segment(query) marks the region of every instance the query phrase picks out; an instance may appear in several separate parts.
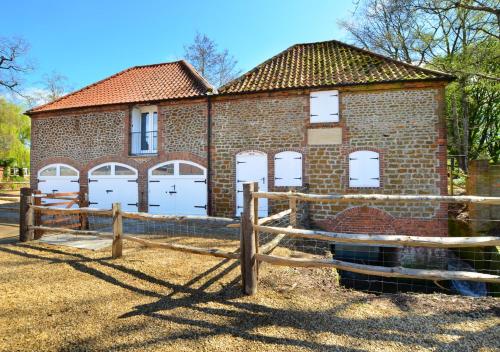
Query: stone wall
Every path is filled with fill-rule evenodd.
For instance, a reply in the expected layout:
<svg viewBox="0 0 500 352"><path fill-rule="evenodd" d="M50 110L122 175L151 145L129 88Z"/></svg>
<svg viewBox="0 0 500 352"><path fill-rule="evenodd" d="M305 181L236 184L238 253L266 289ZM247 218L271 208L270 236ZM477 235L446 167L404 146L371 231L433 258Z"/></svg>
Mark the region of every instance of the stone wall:
<svg viewBox="0 0 500 352"><path fill-rule="evenodd" d="M249 150L258 150L267 153L269 190L287 190L282 187L274 187L274 153L285 150L294 150L302 152L304 157L304 182L308 184L310 193L446 194L446 147L445 126L442 117L442 87L428 87L417 89L365 90L359 91L347 89L340 90L340 123L309 124L309 91L284 92L226 98L220 97L214 102L213 113L214 138L213 153L213 209L216 216L233 216L235 207L235 157L238 152ZM423 205L419 203L392 204L364 204L370 207L382 209L391 217L398 233L426 235L446 235L446 221L436 220L446 216L446 206ZM372 150L380 153L381 171L381 188L350 188L348 182L348 155L355 150ZM315 203L310 206L311 216L316 225L330 229L335 228L339 220L335 217L349 207ZM307 130L313 128L338 128L342 130L341 144L323 145L308 145ZM361 218L365 207L353 207L351 221ZM270 213L277 211L270 201ZM389 227L388 233L394 233L394 227ZM354 229L359 226L352 223Z"/></svg>
<svg viewBox="0 0 500 352"><path fill-rule="evenodd" d="M166 161L179 159L192 161L206 167L207 114L206 99L164 102L158 105L158 151L157 155L139 156L130 155L130 105L76 109L69 112L57 112L37 114L31 119L32 126L31 171L31 187L37 188L37 175L40 168L53 163L66 163L80 171L80 190L86 192L88 188L88 171L99 164L109 162L118 162L126 164L138 170L139 198L139 210L147 211L147 172L150 167Z"/></svg>

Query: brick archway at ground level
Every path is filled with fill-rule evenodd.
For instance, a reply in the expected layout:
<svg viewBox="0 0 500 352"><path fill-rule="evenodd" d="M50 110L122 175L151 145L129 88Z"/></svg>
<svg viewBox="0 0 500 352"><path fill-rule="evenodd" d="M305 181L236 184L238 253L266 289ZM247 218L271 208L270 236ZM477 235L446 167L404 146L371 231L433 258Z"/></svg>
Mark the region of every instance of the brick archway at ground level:
<svg viewBox="0 0 500 352"><path fill-rule="evenodd" d="M360 207L354 207L346 209L329 219L322 221L318 221L318 224L329 231L343 233L382 234L393 235L397 233L394 226L395 218L381 209L364 206Z"/></svg>
<svg viewBox="0 0 500 352"><path fill-rule="evenodd" d="M441 209L437 211L435 217L425 218L398 218L394 217L387 212L377 208L365 206L348 208L329 218L324 220L317 220L315 223L321 228L327 231L342 233L379 234L392 235L434 236L448 236L448 224L446 218L442 217L442 213Z"/></svg>

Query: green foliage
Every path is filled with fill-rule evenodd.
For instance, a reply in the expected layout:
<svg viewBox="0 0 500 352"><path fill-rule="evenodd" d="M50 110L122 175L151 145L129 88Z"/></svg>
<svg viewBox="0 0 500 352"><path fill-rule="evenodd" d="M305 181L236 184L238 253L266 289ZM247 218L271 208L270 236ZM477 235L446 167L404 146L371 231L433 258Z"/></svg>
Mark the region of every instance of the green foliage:
<svg viewBox="0 0 500 352"><path fill-rule="evenodd" d="M451 70L461 67L463 74L458 74L459 79L448 86L446 91L447 109L447 115L449 120L448 129L449 135L452 140L449 146L450 154L456 155L462 153L458 140L452 141L460 135L464 135L464 125L459 116L468 116L468 160L487 159L495 163L500 160L500 81L486 78L472 74L472 71L487 72L494 76L500 76L500 63L497 59L500 55L500 42L495 39L489 39L469 46L466 52L471 54L466 58L462 55L454 55L450 57L440 58L440 66L446 61ZM469 67L464 66L464 62L473 60Z"/></svg>
<svg viewBox="0 0 500 352"><path fill-rule="evenodd" d="M30 145L30 118L22 113L22 108L9 102L2 98L0 98L0 165L6 166L29 167L30 153L29 145Z"/></svg>

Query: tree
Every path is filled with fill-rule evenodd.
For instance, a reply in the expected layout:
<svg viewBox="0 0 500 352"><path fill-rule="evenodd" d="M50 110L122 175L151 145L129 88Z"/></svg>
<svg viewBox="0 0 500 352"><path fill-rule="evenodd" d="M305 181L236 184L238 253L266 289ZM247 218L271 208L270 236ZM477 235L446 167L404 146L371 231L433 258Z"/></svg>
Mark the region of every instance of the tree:
<svg viewBox="0 0 500 352"><path fill-rule="evenodd" d="M40 85L40 89L35 89L30 92L25 94L28 105L31 107L51 102L61 97L66 94L74 88L68 83L68 78L64 75L55 71L51 72L53 73L43 75L42 79L39 83Z"/></svg>
<svg viewBox="0 0 500 352"><path fill-rule="evenodd" d="M0 37L0 88L2 89L20 94L19 88L22 82L22 76L32 70L33 68L26 56L29 50L29 45L23 38L12 38Z"/></svg>
<svg viewBox="0 0 500 352"><path fill-rule="evenodd" d="M363 47L406 62L422 65L452 74L457 77L456 81L448 86L446 93L448 105L447 110L450 154L460 155L458 164L466 172L468 159L486 155L493 160L498 160L498 130L494 128L498 123L498 100L492 100L494 90L498 88L499 77L498 62L500 54L498 35L500 27L498 7L500 0L365 0L357 3L358 9L353 21L340 23L347 31L354 42Z"/></svg>
<svg viewBox="0 0 500 352"><path fill-rule="evenodd" d="M208 81L219 87L230 81L238 76L240 71L236 69L237 61L232 55L230 55L227 49L219 52L216 43L205 35L206 34L196 33L193 44L184 47L185 52L184 56Z"/></svg>
<svg viewBox="0 0 500 352"><path fill-rule="evenodd" d="M13 159L15 160L14 165L20 167L29 167L29 162L30 124L29 116L23 115L21 107L8 102L4 99L0 97L0 160L8 160Z"/></svg>
<svg viewBox="0 0 500 352"><path fill-rule="evenodd" d="M339 21L339 25L345 29L356 44L362 47L392 58L408 63L422 64L429 48L428 36L423 33L423 26L417 13L413 11L412 0L367 0L362 2L355 1L356 12L350 20Z"/></svg>

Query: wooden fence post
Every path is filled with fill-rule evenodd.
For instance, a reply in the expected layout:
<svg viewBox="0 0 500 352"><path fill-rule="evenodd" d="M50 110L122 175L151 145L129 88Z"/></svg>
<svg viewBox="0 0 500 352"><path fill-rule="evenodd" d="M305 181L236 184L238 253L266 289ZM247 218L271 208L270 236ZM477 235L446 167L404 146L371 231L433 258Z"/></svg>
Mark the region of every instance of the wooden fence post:
<svg viewBox="0 0 500 352"><path fill-rule="evenodd" d="M87 213L80 213L79 218L80 216L80 229L83 230L88 230L89 228L88 215ZM81 191L79 195L79 208L88 207L88 196L87 192Z"/></svg>
<svg viewBox="0 0 500 352"><path fill-rule="evenodd" d="M42 216L41 212L38 212L34 213L34 223L37 227L42 225ZM43 231L38 230L34 230L34 239L40 239L43 235ZM42 205L42 198L40 197L33 197L33 201L32 204L37 205ZM41 190L36 190L32 192L35 196L41 194Z"/></svg>
<svg viewBox="0 0 500 352"><path fill-rule="evenodd" d="M241 230L240 239L241 246L240 250L241 254L241 266L243 286L244 293L248 295L254 295L257 290L257 275L258 265L255 254L257 250L256 241L256 232L253 225L256 221L257 210L256 209L256 203L252 197L252 193L258 191L258 185L255 181L251 183L245 183L243 186L243 211L241 219Z"/></svg>
<svg viewBox="0 0 500 352"><path fill-rule="evenodd" d="M112 258L118 258L122 256L122 241L123 226L121 210L121 203L113 203L112 208L112 217L113 221L112 225L113 231L112 254Z"/></svg>
<svg viewBox="0 0 500 352"><path fill-rule="evenodd" d="M289 206L291 210L290 217L290 226L292 226L294 228L298 227L297 226L297 199L295 198L290 198L289 201Z"/></svg>
<svg viewBox="0 0 500 352"><path fill-rule="evenodd" d="M32 202L31 193L32 195L32 188L21 188L20 193L20 203L19 210L20 208L19 225L19 240L22 242L26 242L33 239L29 239L28 226L28 220L34 222L28 218L28 212L33 210L30 206L29 202Z"/></svg>

